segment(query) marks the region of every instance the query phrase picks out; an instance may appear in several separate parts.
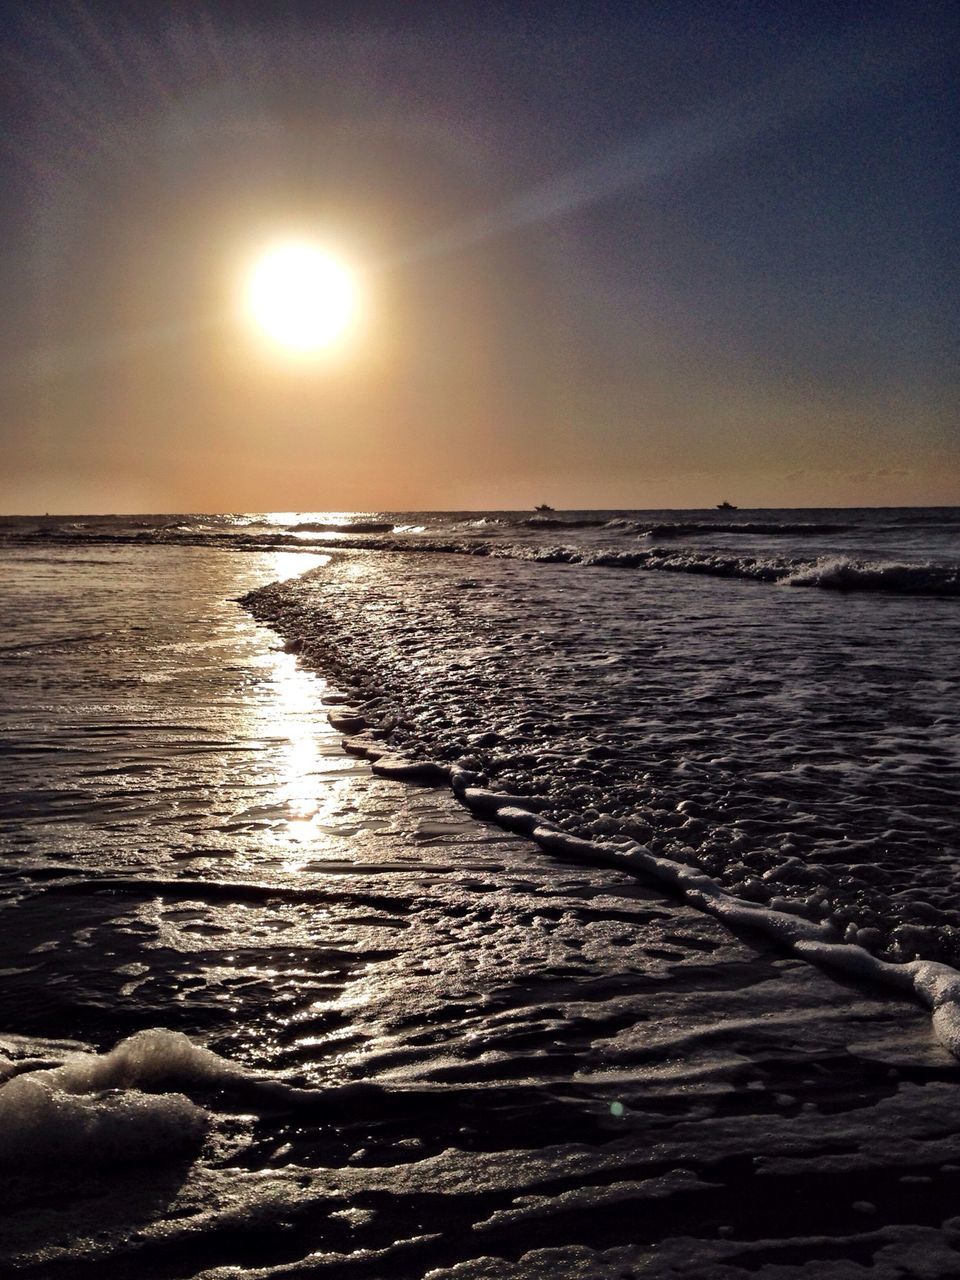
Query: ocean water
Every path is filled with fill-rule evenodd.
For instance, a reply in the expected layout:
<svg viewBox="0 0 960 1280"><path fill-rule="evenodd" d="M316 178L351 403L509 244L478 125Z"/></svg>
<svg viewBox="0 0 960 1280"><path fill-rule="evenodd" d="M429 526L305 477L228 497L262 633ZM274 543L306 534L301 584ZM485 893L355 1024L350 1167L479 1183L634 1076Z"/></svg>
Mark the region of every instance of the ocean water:
<svg viewBox="0 0 960 1280"><path fill-rule="evenodd" d="M0 678L0 1151L2 1274L38 1277L439 1276L791 1274L954 1274L960 1148L956 1122L960 921L956 814L960 760L960 510L794 512L362 513L2 519Z"/></svg>

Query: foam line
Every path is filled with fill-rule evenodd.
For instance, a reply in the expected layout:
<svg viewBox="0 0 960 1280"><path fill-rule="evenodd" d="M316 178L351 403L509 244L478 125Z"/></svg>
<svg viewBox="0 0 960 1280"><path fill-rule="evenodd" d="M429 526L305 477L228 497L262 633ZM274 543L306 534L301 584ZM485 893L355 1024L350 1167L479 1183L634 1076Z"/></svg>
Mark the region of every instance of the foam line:
<svg viewBox="0 0 960 1280"><path fill-rule="evenodd" d="M438 786L448 785L450 781L450 768L432 761L417 761L394 755L382 755L376 752L371 764L372 771L379 776L425 785Z"/></svg>
<svg viewBox="0 0 960 1280"><path fill-rule="evenodd" d="M897 964L881 960L857 944L841 942L835 927L734 896L699 868L656 854L637 842L615 845L571 835L544 821L537 812L539 801L491 791L475 784L475 775L456 766L450 768L430 762L407 762L409 774L402 768L402 758L390 755L390 771L378 767L383 759L373 761L373 771L402 780L421 771L445 773L454 796L474 815L532 839L539 847L553 856L625 870L673 890L686 904L712 915L728 925L756 930L796 957L886 987L903 996L911 997L932 1010L932 1026L939 1042L955 1058L960 1059L960 970L939 962L918 960ZM349 739L352 754L377 756L376 745Z"/></svg>
<svg viewBox="0 0 960 1280"><path fill-rule="evenodd" d="M920 959L900 964L883 961L857 944L839 942L834 926L762 906L727 893L714 879L685 864L654 854L642 846L608 846L537 825L533 829L531 838L547 852L631 870L674 889L688 904L719 918L723 923L757 930L802 959L887 987L902 995L910 995L932 1010L933 1029L943 1047L960 1060L960 971L944 963ZM514 830L521 829L516 823L517 805L505 809Z"/></svg>

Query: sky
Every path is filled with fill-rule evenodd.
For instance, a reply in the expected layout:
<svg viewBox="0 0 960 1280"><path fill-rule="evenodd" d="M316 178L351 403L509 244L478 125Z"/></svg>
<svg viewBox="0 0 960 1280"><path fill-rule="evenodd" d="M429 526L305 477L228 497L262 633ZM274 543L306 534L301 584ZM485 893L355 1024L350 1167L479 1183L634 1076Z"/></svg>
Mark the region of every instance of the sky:
<svg viewBox="0 0 960 1280"><path fill-rule="evenodd" d="M701 507L726 499L742 507L960 504L958 396L958 6L949 3L671 2L527 4L122 3L69 2L0 7L4 144L0 152L0 513L316 510ZM306 359L280 350L250 323L243 287L259 254L290 237L318 243L355 273L359 312L340 342Z"/></svg>

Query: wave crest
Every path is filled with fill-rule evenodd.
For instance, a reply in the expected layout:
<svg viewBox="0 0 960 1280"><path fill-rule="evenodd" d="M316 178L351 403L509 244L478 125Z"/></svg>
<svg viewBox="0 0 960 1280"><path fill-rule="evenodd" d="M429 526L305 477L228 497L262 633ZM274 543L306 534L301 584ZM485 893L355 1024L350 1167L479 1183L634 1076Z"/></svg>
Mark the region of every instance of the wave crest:
<svg viewBox="0 0 960 1280"><path fill-rule="evenodd" d="M853 526L846 524L813 522L747 521L668 521L646 526L638 526L643 537L676 537L697 534L740 534L754 536L816 536L848 532Z"/></svg>
<svg viewBox="0 0 960 1280"><path fill-rule="evenodd" d="M813 564L802 566L782 579L788 586L810 586L842 591L881 591L902 594L960 597L960 570L926 563L916 564L892 562L884 563L858 562L843 556L823 557Z"/></svg>

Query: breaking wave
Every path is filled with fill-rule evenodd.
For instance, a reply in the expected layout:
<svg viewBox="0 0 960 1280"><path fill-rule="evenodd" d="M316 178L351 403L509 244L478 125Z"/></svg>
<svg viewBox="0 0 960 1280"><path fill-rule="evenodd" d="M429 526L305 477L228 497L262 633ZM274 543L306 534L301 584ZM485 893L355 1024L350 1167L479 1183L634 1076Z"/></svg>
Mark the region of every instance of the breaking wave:
<svg viewBox="0 0 960 1280"><path fill-rule="evenodd" d="M960 569L934 564L876 563L859 561L843 556L823 557L815 561L768 559L697 552L676 552L653 549L647 553L602 552L585 559L584 563L613 568L632 568L743 579L846 592L883 592L892 594L960 598Z"/></svg>
<svg viewBox="0 0 960 1280"><path fill-rule="evenodd" d="M579 518L565 518L561 516L535 516L523 519L519 523L524 526L532 528L559 528L578 529L607 527L610 522L605 519L589 517Z"/></svg>
<svg viewBox="0 0 960 1280"><path fill-rule="evenodd" d="M830 546L815 558L803 555L804 540L861 530L859 525L828 521L754 520L688 520L640 521L633 515L521 515L491 512L448 516L372 518L332 521L300 521L282 526L245 523L242 517L183 517L128 520L112 526L110 520L35 522L11 528L5 539L23 545L127 544L223 548L245 552L286 549L315 550L318 545L335 545L338 549L521 559L550 564L583 564L588 567L697 575L835 591L869 591L873 594L960 597L960 568L950 544L909 545L911 559L899 560L900 544L859 545L860 556ZM786 544L784 555L771 548L759 548L756 554L708 545L676 545L672 539L719 534L779 539ZM547 539L563 531L571 537L553 544ZM626 535L640 539L633 549L624 548ZM946 517L937 513L938 526L947 527Z"/></svg>
<svg viewBox="0 0 960 1280"><path fill-rule="evenodd" d="M303 521L286 526L291 532L316 532L361 534L374 533L395 532L394 522L380 521L315 522L311 521Z"/></svg>
<svg viewBox="0 0 960 1280"><path fill-rule="evenodd" d="M853 526L835 523L803 522L782 522L742 521L738 522L704 521L669 521L648 525L639 524L635 526L640 536L655 537L675 537L699 534L739 534L761 536L817 536L848 532Z"/></svg>
<svg viewBox="0 0 960 1280"><path fill-rule="evenodd" d="M81 537L63 526L38 528L20 534L20 542L117 544L200 545L243 551L286 549L313 550L317 544L304 545L303 531L340 532L335 545L342 550L458 555L518 559L549 564L566 563L606 569L654 571L735 579L845 592L864 592L945 598L960 598L960 567L948 564L858 560L844 555L823 556L815 560L792 557L763 557L696 548L682 549L655 546L629 551L560 544L548 546L504 541L419 538L412 544L408 538L361 532L364 528L381 530L382 522L348 525L298 525L298 533L284 532L256 534L226 530L184 532L182 526L151 527L130 534L84 531ZM424 526L407 526L405 532L418 532ZM395 534L398 527L390 523L385 527Z"/></svg>

